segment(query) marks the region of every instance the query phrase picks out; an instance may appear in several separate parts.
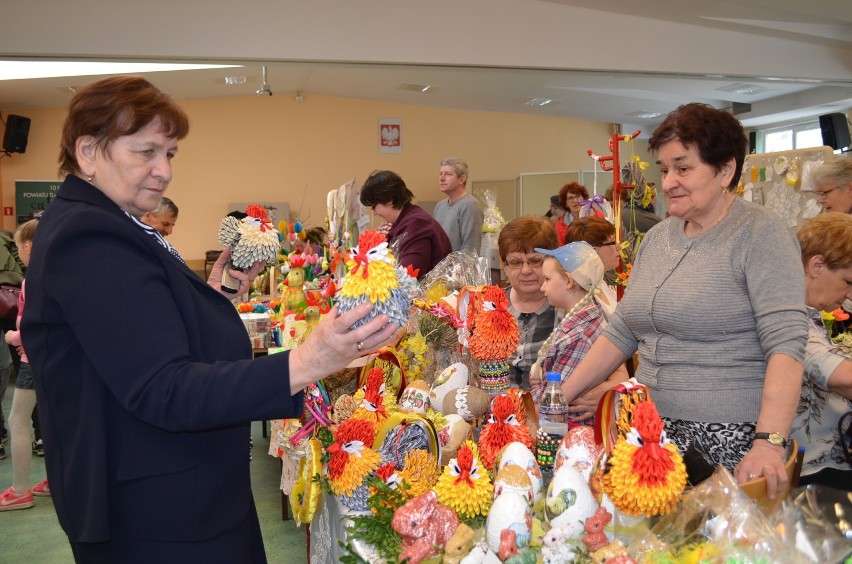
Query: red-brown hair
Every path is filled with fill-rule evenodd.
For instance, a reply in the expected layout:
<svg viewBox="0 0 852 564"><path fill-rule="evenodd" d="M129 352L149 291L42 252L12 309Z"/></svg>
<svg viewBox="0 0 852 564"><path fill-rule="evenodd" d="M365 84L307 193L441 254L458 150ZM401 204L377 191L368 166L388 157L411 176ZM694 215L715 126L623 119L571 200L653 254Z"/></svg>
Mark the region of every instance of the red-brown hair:
<svg viewBox="0 0 852 564"><path fill-rule="evenodd" d="M533 252L535 248L554 249L558 246L557 235L551 221L542 216L527 215L511 220L502 228L498 237L498 248L501 259L505 262L507 255L512 252L527 253Z"/></svg>
<svg viewBox="0 0 852 564"><path fill-rule="evenodd" d="M566 233L565 244L577 241L584 241L593 246L600 246L608 241L606 240L615 236L615 228L613 224L606 220L601 218L590 216L586 216L574 220L568 225Z"/></svg>
<svg viewBox="0 0 852 564"><path fill-rule="evenodd" d="M75 95L69 106L69 111L64 124L60 146L59 165L60 173L70 174L79 172L79 164L76 158L76 141L81 137L89 135L95 138L99 147L108 155L110 146L117 138L136 133L156 119L160 119L163 134L170 138L183 139L189 132L189 120L183 110L167 95L143 78L130 76L118 76L100 80L86 86Z"/></svg>
<svg viewBox="0 0 852 564"><path fill-rule="evenodd" d="M564 209L569 209L567 203L567 196L569 192L583 199L589 199L589 194L586 188L582 185L576 182L572 182L563 186L560 190L559 195L559 200L560 206Z"/></svg>

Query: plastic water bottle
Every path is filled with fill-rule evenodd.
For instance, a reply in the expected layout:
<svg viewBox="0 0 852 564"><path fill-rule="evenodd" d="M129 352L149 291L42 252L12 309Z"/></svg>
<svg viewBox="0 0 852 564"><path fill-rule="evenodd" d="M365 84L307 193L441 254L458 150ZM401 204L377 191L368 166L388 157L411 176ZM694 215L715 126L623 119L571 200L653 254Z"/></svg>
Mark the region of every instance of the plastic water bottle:
<svg viewBox="0 0 852 564"><path fill-rule="evenodd" d="M560 385L561 381L561 374L557 372L548 372L546 375L546 386L543 393L539 411L539 425L542 431L554 438L560 438L566 434L568 429L568 407Z"/></svg>

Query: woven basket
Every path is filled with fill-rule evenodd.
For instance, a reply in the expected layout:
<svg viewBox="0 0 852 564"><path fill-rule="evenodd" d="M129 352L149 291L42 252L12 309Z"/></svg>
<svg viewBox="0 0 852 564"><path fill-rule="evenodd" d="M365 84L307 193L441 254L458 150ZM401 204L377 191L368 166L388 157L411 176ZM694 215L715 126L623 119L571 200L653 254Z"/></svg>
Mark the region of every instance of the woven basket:
<svg viewBox="0 0 852 564"><path fill-rule="evenodd" d="M779 507L781 503L788 495L793 481L798 451L798 445L796 441L792 440L790 455L785 464L785 468L788 479L786 486L779 493L774 501L768 498L766 491L766 478L762 476L753 480L739 484L740 489L756 502L766 515L770 515Z"/></svg>

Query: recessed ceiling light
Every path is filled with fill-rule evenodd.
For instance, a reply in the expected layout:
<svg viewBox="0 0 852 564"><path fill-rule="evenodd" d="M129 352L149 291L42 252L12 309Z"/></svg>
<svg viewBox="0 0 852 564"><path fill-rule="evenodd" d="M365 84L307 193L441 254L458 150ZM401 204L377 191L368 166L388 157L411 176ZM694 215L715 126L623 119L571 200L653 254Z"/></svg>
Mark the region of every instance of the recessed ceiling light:
<svg viewBox="0 0 852 564"><path fill-rule="evenodd" d="M654 119L663 115L659 112L643 111L638 111L627 115L627 117L638 119Z"/></svg>
<svg viewBox="0 0 852 564"><path fill-rule="evenodd" d="M740 95L754 95L768 91L768 89L763 86L743 83L736 83L723 87L717 88L717 90Z"/></svg>
<svg viewBox="0 0 852 564"><path fill-rule="evenodd" d="M244 84L248 81L246 76L227 76L223 78L226 85L235 85Z"/></svg>
<svg viewBox="0 0 852 564"><path fill-rule="evenodd" d="M437 89L431 85L421 84L403 83L398 86L398 89L407 91L426 93L432 92Z"/></svg>
<svg viewBox="0 0 852 564"><path fill-rule="evenodd" d="M548 105L553 103L553 99L546 98L530 97L525 100L524 104L528 106L540 107Z"/></svg>

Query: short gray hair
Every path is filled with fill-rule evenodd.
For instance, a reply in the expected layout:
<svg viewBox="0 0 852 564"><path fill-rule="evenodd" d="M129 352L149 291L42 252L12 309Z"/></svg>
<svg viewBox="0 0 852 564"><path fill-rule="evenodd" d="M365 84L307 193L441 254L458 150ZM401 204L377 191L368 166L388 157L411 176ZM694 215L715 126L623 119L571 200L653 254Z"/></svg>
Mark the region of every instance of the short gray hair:
<svg viewBox="0 0 852 564"><path fill-rule="evenodd" d="M157 208L150 213L157 215L168 211L177 218L179 212L178 208L172 200L164 196L161 200Z"/></svg>
<svg viewBox="0 0 852 564"><path fill-rule="evenodd" d="M467 183L468 171L468 166L466 162L453 157L449 157L442 160L440 164L441 167L446 166L452 166L458 177L465 177L465 184Z"/></svg>
<svg viewBox="0 0 852 564"><path fill-rule="evenodd" d="M828 159L813 172L811 176L811 182L815 185L828 181L835 181L840 184L846 184L852 182L852 159L840 156L835 156Z"/></svg>

